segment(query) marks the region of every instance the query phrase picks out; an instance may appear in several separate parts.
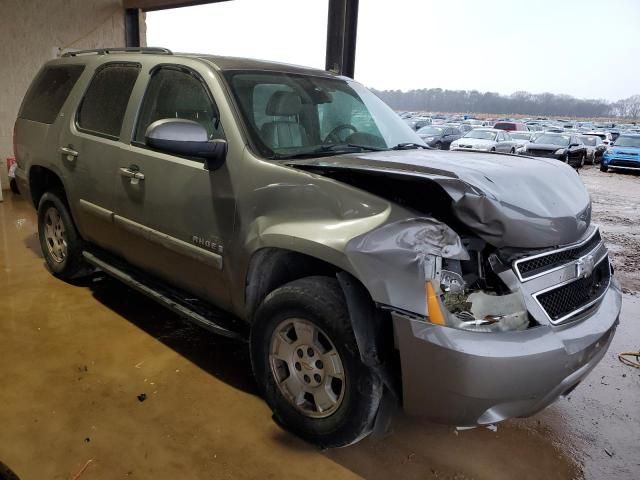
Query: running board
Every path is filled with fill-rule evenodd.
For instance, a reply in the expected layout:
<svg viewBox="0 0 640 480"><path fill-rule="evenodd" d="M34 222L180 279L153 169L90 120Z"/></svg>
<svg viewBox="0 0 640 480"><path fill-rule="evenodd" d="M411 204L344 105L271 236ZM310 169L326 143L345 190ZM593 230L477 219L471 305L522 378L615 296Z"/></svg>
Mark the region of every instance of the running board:
<svg viewBox="0 0 640 480"><path fill-rule="evenodd" d="M161 304L186 319L212 332L229 338L246 340L246 335L239 330L230 329L220 324L220 320L226 320L226 323L233 323L231 315L198 304L197 310L176 291L161 285L157 282L147 281L144 274L128 269L114 261L108 261L89 251L83 251L82 254L85 260L105 273L121 281L127 285Z"/></svg>

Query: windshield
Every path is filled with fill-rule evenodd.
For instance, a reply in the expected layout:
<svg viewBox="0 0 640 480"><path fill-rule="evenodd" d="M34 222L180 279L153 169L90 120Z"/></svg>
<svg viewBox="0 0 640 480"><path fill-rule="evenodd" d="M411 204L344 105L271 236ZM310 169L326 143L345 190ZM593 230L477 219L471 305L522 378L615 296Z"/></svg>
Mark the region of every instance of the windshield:
<svg viewBox="0 0 640 480"><path fill-rule="evenodd" d="M491 140L495 140L497 133L489 130L472 130L465 134L464 138L478 139Z"/></svg>
<svg viewBox="0 0 640 480"><path fill-rule="evenodd" d="M630 136L621 135L615 142L615 147L633 147L640 148L640 136Z"/></svg>
<svg viewBox="0 0 640 480"><path fill-rule="evenodd" d="M376 96L357 82L334 78L278 72L246 71L229 71L224 74L239 107L246 127L253 144L264 157L274 159L333 154L371 150L386 150L402 144L425 145L420 137L392 110Z"/></svg>
<svg viewBox="0 0 640 480"><path fill-rule="evenodd" d="M581 138L585 144L589 146L596 146L597 144L597 137L593 136L585 136Z"/></svg>
<svg viewBox="0 0 640 480"><path fill-rule="evenodd" d="M535 140L534 143L539 144L548 144L562 146L568 146L570 142L571 137L568 135L542 135Z"/></svg>
<svg viewBox="0 0 640 480"><path fill-rule="evenodd" d="M427 126L420 129L416 132L420 135L438 135L442 134L443 130L443 128L430 126Z"/></svg>
<svg viewBox="0 0 640 480"><path fill-rule="evenodd" d="M531 136L530 134L526 133L524 133L510 132L510 134L513 139L524 140L530 140Z"/></svg>

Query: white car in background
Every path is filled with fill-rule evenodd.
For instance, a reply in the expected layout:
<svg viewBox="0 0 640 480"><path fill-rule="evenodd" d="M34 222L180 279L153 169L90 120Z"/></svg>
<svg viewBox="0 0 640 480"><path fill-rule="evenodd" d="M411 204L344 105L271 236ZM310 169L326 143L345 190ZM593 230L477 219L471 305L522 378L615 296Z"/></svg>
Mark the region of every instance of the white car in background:
<svg viewBox="0 0 640 480"><path fill-rule="evenodd" d="M512 131L514 132L509 132L512 139L516 144L516 154L526 154L526 148L529 143L533 142L536 136L533 132L521 131Z"/></svg>
<svg viewBox="0 0 640 480"><path fill-rule="evenodd" d="M461 138L451 143L450 150L470 150L494 152L512 153L516 153L516 142L513 141L509 132L492 128L477 128L470 131Z"/></svg>

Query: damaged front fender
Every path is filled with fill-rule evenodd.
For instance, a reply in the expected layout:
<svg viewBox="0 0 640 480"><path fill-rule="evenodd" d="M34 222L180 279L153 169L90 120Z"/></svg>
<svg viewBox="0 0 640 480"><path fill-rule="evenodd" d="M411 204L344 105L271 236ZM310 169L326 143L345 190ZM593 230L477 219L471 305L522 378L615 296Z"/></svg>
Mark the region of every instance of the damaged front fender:
<svg viewBox="0 0 640 480"><path fill-rule="evenodd" d="M469 256L463 245L459 236L447 225L433 218L426 217L408 219L390 223L353 239L346 244L345 253L359 279L366 287L374 301L425 316L427 312L425 289L425 280L438 275L439 261L443 258L468 261Z"/></svg>

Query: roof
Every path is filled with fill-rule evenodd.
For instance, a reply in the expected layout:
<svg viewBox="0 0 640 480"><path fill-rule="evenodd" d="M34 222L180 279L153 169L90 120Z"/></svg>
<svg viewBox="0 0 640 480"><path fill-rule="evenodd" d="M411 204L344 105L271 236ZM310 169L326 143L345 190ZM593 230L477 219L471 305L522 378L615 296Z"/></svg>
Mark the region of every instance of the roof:
<svg viewBox="0 0 640 480"><path fill-rule="evenodd" d="M340 76L335 73L309 67L256 59L238 57L211 55L196 53L175 53L165 48L153 47L119 48L121 47L73 51L63 53L62 58L78 58L99 56L104 59L117 56L138 56L162 58L161 62L166 62L168 58L184 58L205 60L217 69L222 71L249 70L271 71L335 78Z"/></svg>
<svg viewBox="0 0 640 480"><path fill-rule="evenodd" d="M210 55L177 53L176 56L182 56L199 58L209 62L222 71L241 70L268 70L282 72L302 74L335 78L337 75L331 72L314 68L283 63L264 60L237 57Z"/></svg>

